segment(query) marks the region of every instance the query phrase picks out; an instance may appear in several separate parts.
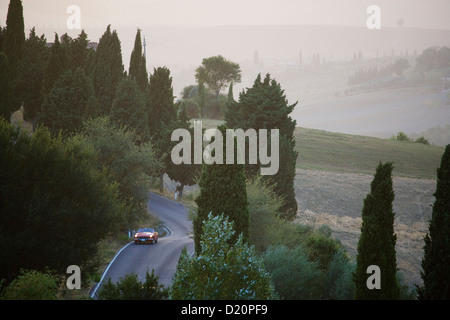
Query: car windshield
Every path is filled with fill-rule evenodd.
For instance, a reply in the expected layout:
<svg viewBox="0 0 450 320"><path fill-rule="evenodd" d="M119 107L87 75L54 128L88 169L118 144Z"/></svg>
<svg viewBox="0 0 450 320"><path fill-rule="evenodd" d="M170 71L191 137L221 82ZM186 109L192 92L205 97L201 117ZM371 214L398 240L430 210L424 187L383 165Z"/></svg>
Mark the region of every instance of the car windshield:
<svg viewBox="0 0 450 320"><path fill-rule="evenodd" d="M153 232L151 233L155 232L155 230L151 228L141 228L137 230L138 233L145 232Z"/></svg>

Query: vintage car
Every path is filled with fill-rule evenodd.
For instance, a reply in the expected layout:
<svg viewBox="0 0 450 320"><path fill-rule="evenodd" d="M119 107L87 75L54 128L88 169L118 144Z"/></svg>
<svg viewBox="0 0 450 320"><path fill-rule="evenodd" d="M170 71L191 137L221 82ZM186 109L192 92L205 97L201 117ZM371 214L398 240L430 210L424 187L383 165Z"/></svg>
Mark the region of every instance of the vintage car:
<svg viewBox="0 0 450 320"><path fill-rule="evenodd" d="M151 228L141 228L136 231L134 238L135 244L146 243L157 243L158 239L158 233L155 229Z"/></svg>

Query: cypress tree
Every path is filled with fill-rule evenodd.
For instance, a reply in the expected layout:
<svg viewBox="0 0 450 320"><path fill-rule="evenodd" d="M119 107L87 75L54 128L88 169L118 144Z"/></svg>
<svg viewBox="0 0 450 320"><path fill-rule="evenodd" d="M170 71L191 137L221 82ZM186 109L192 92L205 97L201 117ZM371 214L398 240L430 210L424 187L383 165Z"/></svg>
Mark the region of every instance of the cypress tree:
<svg viewBox="0 0 450 320"><path fill-rule="evenodd" d="M14 77L19 62L22 57L24 48L25 40L24 22L23 15L23 8L21 0L11 0L8 9L5 34L4 37L4 52L8 57L10 65L12 76Z"/></svg>
<svg viewBox="0 0 450 320"><path fill-rule="evenodd" d="M397 273L396 254L395 250L396 238L393 227L394 221L394 214L392 205L394 198L393 184L391 175L393 167L392 163L389 162L385 164L380 163L377 168L374 178L371 184L371 190L364 200L364 205L362 211L362 222L361 233L357 249L357 266L353 276L355 284L355 298L365 300L371 299L384 300L395 300L400 298L400 294L399 285L396 277ZM380 288L369 289L367 285L367 281L370 275L367 268L372 265L380 267Z"/></svg>
<svg viewBox="0 0 450 320"><path fill-rule="evenodd" d="M146 110L148 117L148 122L149 132L152 138L152 142L156 149L159 157L163 160L164 166L163 171L160 172L160 189L162 192L163 184L163 178L164 170L169 166L171 146L171 135L173 131L178 126L176 110L174 103L172 80L169 69L165 67L157 67L150 76L148 89L146 93Z"/></svg>
<svg viewBox="0 0 450 320"><path fill-rule="evenodd" d="M110 116L111 120L119 126L126 126L136 132L140 141L148 140L148 128L147 115L145 111L145 103L144 94L140 91L135 79L125 78L118 84L116 95L111 108Z"/></svg>
<svg viewBox="0 0 450 320"><path fill-rule="evenodd" d="M450 300L450 145L447 145L444 153L442 157L440 166L437 170L437 181L436 190L434 194L435 200L432 211L432 217L429 223L429 231L424 238L425 243L424 250L424 255L422 261L422 267L421 276L423 280L423 286L418 288L418 298L422 300Z"/></svg>
<svg viewBox="0 0 450 320"><path fill-rule="evenodd" d="M82 125L83 117L94 93L92 84L82 68L77 68L74 72L67 70L57 81L50 92L46 97L42 105L41 111L38 116L38 121L50 128L53 133L57 133L61 131L65 134L72 134L78 132L82 129Z"/></svg>
<svg viewBox="0 0 450 320"><path fill-rule="evenodd" d="M88 70L88 58L90 50L94 49L88 49L88 45L89 41L87 37L88 37L84 30L82 30L78 37L72 40L70 44L69 66L74 72L78 68L83 68L87 74Z"/></svg>
<svg viewBox="0 0 450 320"><path fill-rule="evenodd" d="M92 73L92 79L94 88L99 106L98 115L108 115L110 111L118 83L124 78L124 68L122 60L121 45L116 31L111 32L110 24L107 29L99 41L93 64Z"/></svg>
<svg viewBox="0 0 450 320"><path fill-rule="evenodd" d="M33 28L30 32L29 36L25 43L25 49L23 57L20 62L17 74L17 78L16 87L18 95L23 103L23 107L24 111L23 116L24 120L33 122L33 127L34 129L37 113L40 111L43 100L43 95L44 77L48 55L48 50L46 44L46 39L44 35L40 37L36 35L35 28Z"/></svg>
<svg viewBox="0 0 450 320"><path fill-rule="evenodd" d="M141 30L138 28L135 40L134 48L131 55L130 59L129 76L133 79L135 79L141 91L145 92L148 86L148 74L146 68L146 61L142 51L142 47Z"/></svg>
<svg viewBox="0 0 450 320"><path fill-rule="evenodd" d="M225 164L224 160L222 164L203 164L201 177L199 182L200 194L195 200L197 207L197 215L194 220L193 225L195 248L197 255L201 250L200 241L202 236L202 232L203 223L211 212L214 217L223 214L233 225L235 232L234 236L230 240L230 244L235 243L239 235L242 234L243 240L247 242L249 235L249 216L245 174L244 173L244 165L236 164ZM225 137L225 125L218 128Z"/></svg>
<svg viewBox="0 0 450 320"><path fill-rule="evenodd" d="M67 69L67 57L65 49L62 46L59 38L56 32L53 45L51 46L50 53L46 67L44 77L44 86L43 90L44 96L48 94L52 89L55 83L58 79Z"/></svg>
<svg viewBox="0 0 450 320"><path fill-rule="evenodd" d="M228 127L235 128L241 128L245 130L252 128L256 130L261 129L279 129L280 139L280 146L279 161L280 165L278 173L272 176L264 176L264 180L271 185L273 185L278 196L284 199L284 204L280 210L280 216L288 220L294 219L296 215L298 206L295 197L294 187L295 171L297 156L295 149L295 142L294 133L296 122L290 116L297 103L289 105L281 85L273 79L271 79L269 73L262 81L260 73L255 80L253 87L246 90L239 94L239 102L229 100L227 112L225 118ZM247 158L246 173L247 177L252 177L259 173L260 164L253 165L249 165ZM245 155L248 157L248 148Z"/></svg>
<svg viewBox="0 0 450 320"><path fill-rule="evenodd" d="M10 79L10 68L8 58L4 52L0 52L0 72L1 76L0 79L0 120L2 117L9 122L11 117L11 113L13 108L12 105L12 89Z"/></svg>
<svg viewBox="0 0 450 320"><path fill-rule="evenodd" d="M16 76L19 63L22 58L25 44L25 37L23 13L23 8L21 0L11 0L9 4L6 23L6 30L4 31L3 50L8 58L9 68L9 74L12 91L10 110L12 113L20 108L21 102L17 97L16 90Z"/></svg>

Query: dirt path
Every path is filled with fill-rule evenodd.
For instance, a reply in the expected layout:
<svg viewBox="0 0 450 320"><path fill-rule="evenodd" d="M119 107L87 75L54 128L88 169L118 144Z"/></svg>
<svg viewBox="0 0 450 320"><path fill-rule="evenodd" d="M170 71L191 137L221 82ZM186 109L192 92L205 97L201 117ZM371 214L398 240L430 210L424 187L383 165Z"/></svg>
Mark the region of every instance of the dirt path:
<svg viewBox="0 0 450 320"><path fill-rule="evenodd" d="M373 179L372 175L345 173L338 173L298 169L295 184L296 197L299 205L297 222L319 226L323 224L330 226L333 232L332 236L340 240L346 247L351 257L356 257L357 245L360 236L361 216L363 201L370 189L370 184ZM393 181L395 196L394 204L395 220L394 229L397 235L397 243L396 247L398 267L404 275L405 282L412 288L416 284L421 285L422 281L420 277L421 261L423 254L423 237L428 230L428 222L431 217L432 206L434 202L435 180L417 179L394 177Z"/></svg>

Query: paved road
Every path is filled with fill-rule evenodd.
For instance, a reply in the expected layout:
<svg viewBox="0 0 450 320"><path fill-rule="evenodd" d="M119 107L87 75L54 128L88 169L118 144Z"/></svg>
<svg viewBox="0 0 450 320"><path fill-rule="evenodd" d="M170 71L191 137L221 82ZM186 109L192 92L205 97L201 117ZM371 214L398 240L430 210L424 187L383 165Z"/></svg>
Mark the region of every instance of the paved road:
<svg viewBox="0 0 450 320"><path fill-rule="evenodd" d="M156 274L159 278L160 283L166 286L170 285L173 276L175 272L182 248L187 247L189 253L194 253L194 242L190 237L191 227L191 223L187 218L187 213L184 206L175 203L157 195L151 194L149 202L149 209L151 213L157 216L170 231L169 235L158 239L158 244L135 244L131 242L120 251L104 273L100 286L106 282L110 277L113 282L116 282L127 274L136 273L141 281L145 281L145 275L147 268L150 272L153 268ZM98 292L99 288L95 291L95 287L91 292L91 296Z"/></svg>

